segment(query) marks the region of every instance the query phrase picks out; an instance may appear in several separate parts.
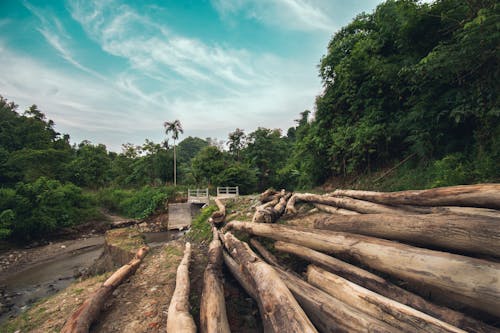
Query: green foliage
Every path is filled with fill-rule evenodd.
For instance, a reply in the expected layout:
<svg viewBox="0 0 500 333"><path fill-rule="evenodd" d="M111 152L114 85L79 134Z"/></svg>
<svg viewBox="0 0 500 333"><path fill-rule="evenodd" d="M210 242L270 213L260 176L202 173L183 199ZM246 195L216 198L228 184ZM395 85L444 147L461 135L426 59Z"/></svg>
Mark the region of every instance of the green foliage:
<svg viewBox="0 0 500 333"><path fill-rule="evenodd" d="M175 189L172 187L159 187L145 186L137 190L133 189L107 188L101 189L96 195L98 202L104 207L113 212L132 218L145 218L156 212L159 208L163 207L167 199L175 197Z"/></svg>
<svg viewBox="0 0 500 333"><path fill-rule="evenodd" d="M42 237L62 227L69 227L98 215L91 197L83 193L80 188L72 184L63 184L58 181L42 177L31 183L18 183L14 189L0 189L0 222L3 227L10 225L10 229L14 238L27 240Z"/></svg>
<svg viewBox="0 0 500 333"><path fill-rule="evenodd" d="M188 239L199 243L204 241L207 242L211 240L212 236L211 226L208 220L213 212L217 211L217 206L211 205L201 209L200 213L193 219L189 233L187 235Z"/></svg>
<svg viewBox="0 0 500 333"><path fill-rule="evenodd" d="M224 170L225 166L225 160L223 152L218 148L214 146L207 146L200 151L192 160L192 168L194 176L199 184L204 183L213 184L217 182L217 178L220 173Z"/></svg>
<svg viewBox="0 0 500 333"><path fill-rule="evenodd" d="M240 190L240 194L248 194L256 192L258 182L255 169L248 165L239 163L236 163L224 169L217 177L216 183L221 186L238 186Z"/></svg>
<svg viewBox="0 0 500 333"><path fill-rule="evenodd" d="M434 169L435 177L431 187L438 187L462 184L466 184L470 181L470 177L471 173L466 163L462 154L457 153L455 154L448 155L441 159L434 162Z"/></svg>

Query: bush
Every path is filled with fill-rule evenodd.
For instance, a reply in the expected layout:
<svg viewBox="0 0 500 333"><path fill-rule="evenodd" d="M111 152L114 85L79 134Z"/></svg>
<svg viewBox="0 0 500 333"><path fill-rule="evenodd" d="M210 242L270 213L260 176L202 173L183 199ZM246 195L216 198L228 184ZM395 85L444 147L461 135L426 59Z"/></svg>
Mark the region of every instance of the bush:
<svg viewBox="0 0 500 333"><path fill-rule="evenodd" d="M42 237L60 228L72 226L81 222L97 216L97 211L91 197L83 193L81 189L73 184L64 184L58 181L42 177L31 183L18 183L14 189L0 189L0 228L5 230L0 235L7 235L11 233L14 238L28 240Z"/></svg>
<svg viewBox="0 0 500 333"><path fill-rule="evenodd" d="M113 212L132 218L146 218L155 212L158 208L164 204L169 197L174 197L175 191L174 187L159 187L145 186L138 190L128 190L113 188L106 188L97 193L97 197L99 204Z"/></svg>

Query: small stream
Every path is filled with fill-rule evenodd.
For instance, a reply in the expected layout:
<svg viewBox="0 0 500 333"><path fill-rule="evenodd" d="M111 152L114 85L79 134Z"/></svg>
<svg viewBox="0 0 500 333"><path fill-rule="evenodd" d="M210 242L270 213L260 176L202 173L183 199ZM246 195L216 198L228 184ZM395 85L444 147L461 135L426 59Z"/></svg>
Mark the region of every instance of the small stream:
<svg viewBox="0 0 500 333"><path fill-rule="evenodd" d="M94 246L74 251L69 254L57 257L49 261L36 264L24 270L10 276L0 281L0 324L11 316L15 316L24 311L32 304L41 299L52 295L68 286L75 280L75 276L79 276L84 270L92 265L102 252L103 248L103 244ZM171 240L181 237L186 232L182 231L171 231L167 232L147 232L143 233L146 242L150 248L158 247Z"/></svg>

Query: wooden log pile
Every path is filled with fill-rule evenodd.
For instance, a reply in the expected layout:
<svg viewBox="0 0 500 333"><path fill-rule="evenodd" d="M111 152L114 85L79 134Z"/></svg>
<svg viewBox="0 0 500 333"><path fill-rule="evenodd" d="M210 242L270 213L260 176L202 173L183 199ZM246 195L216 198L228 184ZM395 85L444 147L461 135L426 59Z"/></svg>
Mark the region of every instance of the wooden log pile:
<svg viewBox="0 0 500 333"><path fill-rule="evenodd" d="M386 193L348 190L340 190L324 195L267 191L263 193L252 222L231 221L222 229L227 233L219 235L226 250L222 256L230 271L259 306L265 332L500 332L500 184L481 184L424 190ZM263 259L253 252L250 245L237 239L231 231L245 232L250 235L274 240L274 251L298 257L310 263L300 271L294 271L285 265L254 238L250 242ZM327 213L306 218L303 212L296 218L298 202L306 202ZM284 215L284 224L272 224Z"/></svg>

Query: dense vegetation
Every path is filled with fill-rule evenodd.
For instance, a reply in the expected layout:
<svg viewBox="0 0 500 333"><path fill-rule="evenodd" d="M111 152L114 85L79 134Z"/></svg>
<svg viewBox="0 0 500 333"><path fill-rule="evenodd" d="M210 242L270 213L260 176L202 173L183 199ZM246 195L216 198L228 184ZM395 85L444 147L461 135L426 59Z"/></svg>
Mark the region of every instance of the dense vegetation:
<svg viewBox="0 0 500 333"><path fill-rule="evenodd" d="M431 4L423 4L413 0L389 0L379 5L372 14L361 14L333 36L318 67L325 88L316 101L316 111L302 111L294 126L285 133L278 129L259 128L248 134L238 128L229 134L225 145L215 139L188 137L175 145L182 128L178 121L164 123L166 134L172 134L174 145L146 140L143 145L123 144L121 153L109 152L104 145L85 141L71 146L69 135L57 133L52 122L34 105L20 115L16 104L0 98L0 237L31 238L41 237L57 229L96 217L98 205L127 216L140 218L148 216L174 194L174 190L164 185L174 183L174 153L177 160L177 190L190 186L240 186L241 194L250 193L270 187L289 189L311 187L328 181L376 176L407 157L412 157L386 180L386 189L427 187L500 180L500 117L499 96L500 30L498 24L500 5L494 0L438 0Z"/></svg>

